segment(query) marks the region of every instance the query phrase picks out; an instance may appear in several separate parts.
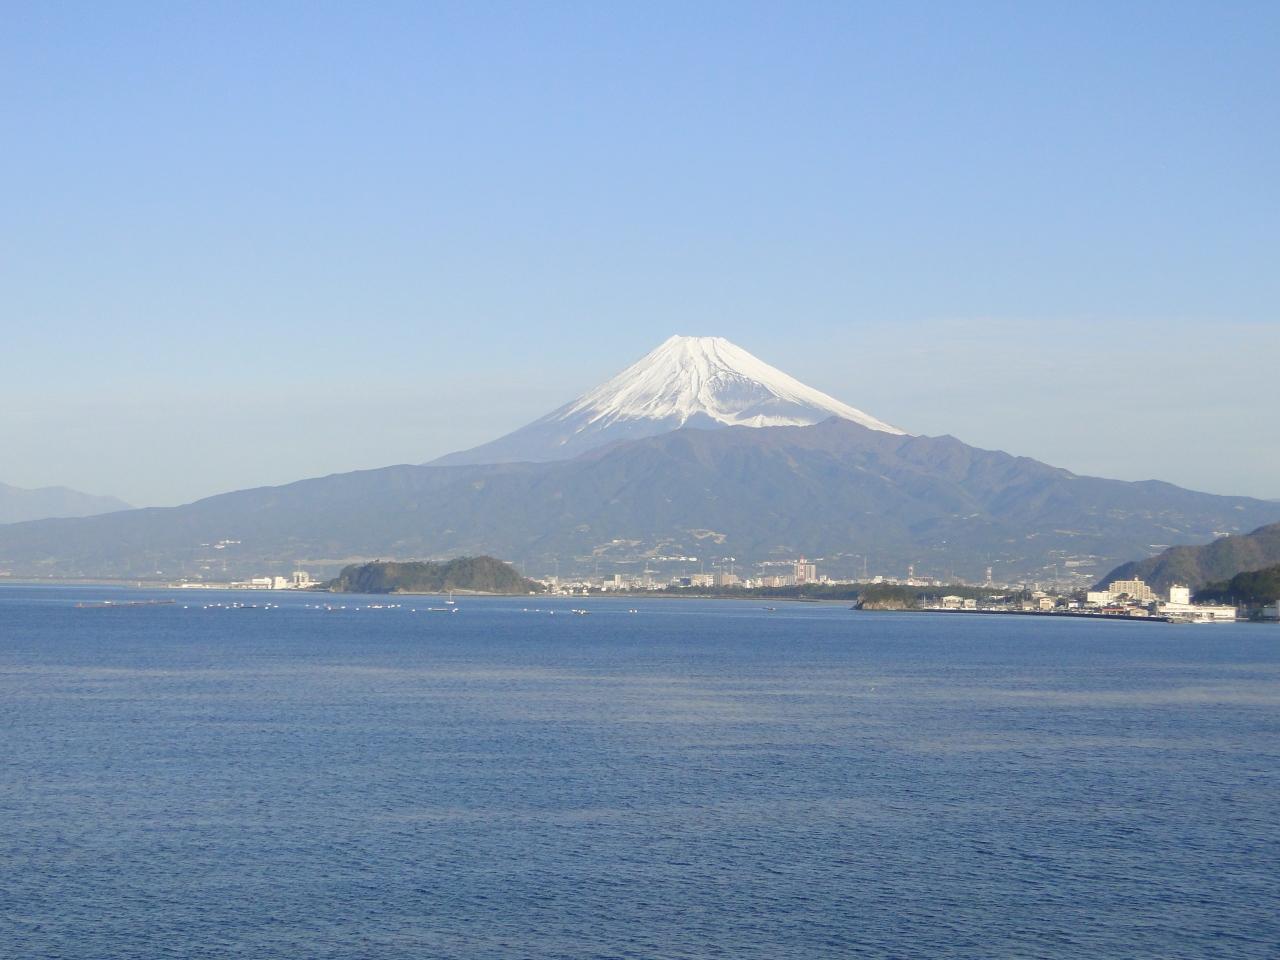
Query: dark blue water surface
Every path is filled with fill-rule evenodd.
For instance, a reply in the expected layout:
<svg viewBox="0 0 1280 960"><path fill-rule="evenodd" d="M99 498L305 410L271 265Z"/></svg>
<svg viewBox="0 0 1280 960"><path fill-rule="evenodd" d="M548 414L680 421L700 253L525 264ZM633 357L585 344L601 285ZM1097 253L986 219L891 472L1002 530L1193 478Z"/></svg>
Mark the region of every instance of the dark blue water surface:
<svg viewBox="0 0 1280 960"><path fill-rule="evenodd" d="M317 595L162 593L174 606L77 610L76 600L149 596L104 588L32 588L0 587L0 956L16 958L794 957L1273 958L1280 956L1280 629L1247 625L1178 626L855 612L836 606L667 601L461 599L459 614L414 612L441 601L403 597L401 609L364 609L379 599L345 597L346 611L312 610ZM203 609L228 600L281 603L280 609Z"/></svg>

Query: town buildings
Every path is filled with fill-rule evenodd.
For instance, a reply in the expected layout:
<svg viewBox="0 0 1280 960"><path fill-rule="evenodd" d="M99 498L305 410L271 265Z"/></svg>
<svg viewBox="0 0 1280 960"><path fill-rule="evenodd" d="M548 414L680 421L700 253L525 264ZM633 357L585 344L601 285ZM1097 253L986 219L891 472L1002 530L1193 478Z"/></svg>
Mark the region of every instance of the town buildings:
<svg viewBox="0 0 1280 960"><path fill-rule="evenodd" d="M1170 587L1168 600L1157 598L1151 588L1140 579L1112 581L1104 591L1089 591L1086 595L1086 604L1100 607L1104 610L1119 610L1130 611L1141 609L1151 615L1175 621L1190 622L1229 622L1238 619L1238 610L1234 606L1193 603L1190 589L1184 585L1174 585Z"/></svg>

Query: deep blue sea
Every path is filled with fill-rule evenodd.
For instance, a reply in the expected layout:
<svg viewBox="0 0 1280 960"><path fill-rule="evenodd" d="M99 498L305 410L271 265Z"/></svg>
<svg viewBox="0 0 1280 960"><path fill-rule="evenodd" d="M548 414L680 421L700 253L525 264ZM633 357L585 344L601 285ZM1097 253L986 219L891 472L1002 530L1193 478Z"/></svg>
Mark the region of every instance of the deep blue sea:
<svg viewBox="0 0 1280 960"><path fill-rule="evenodd" d="M1259 625L1183 626L857 612L835 605L659 600L460 599L458 614L421 612L438 599L6 586L0 588L0 958L826 958L1269 958L1280 956L1280 629ZM77 610L77 600L174 598L169 606ZM280 604L272 609L204 608L233 601Z"/></svg>

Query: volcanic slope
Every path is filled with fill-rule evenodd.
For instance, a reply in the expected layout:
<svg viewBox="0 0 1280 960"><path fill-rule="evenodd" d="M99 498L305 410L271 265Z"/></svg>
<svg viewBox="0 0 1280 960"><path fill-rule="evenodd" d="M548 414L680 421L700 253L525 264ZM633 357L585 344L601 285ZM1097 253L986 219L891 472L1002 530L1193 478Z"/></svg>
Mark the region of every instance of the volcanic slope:
<svg viewBox="0 0 1280 960"><path fill-rule="evenodd" d="M582 396L521 429L477 448L442 457L434 463L448 465L569 459L581 453L622 440L640 439L688 426L710 428L728 426L765 427L814 425L834 416L884 433L897 434L904 432L799 381L721 337L673 336L633 365Z"/></svg>
<svg viewBox="0 0 1280 960"><path fill-rule="evenodd" d="M485 553L527 563L529 571L592 568L594 563L662 555L737 558L741 566L804 555L823 558L826 572L854 572L865 554L877 571L902 572L912 562L919 572L980 578L989 563L1000 580L1034 576L1069 557L1094 558L1083 569L1096 574L1157 544L1205 542L1217 531L1242 531L1280 519L1280 504L1198 493L1154 481L1137 483L1084 477L1025 458L970 447L951 437L912 437L833 418L813 426L689 428L597 449L570 461L456 466L397 466L230 493L176 508L138 510L79 520L44 521L0 527L0 570L70 576L217 576L308 564L320 570L361 559L445 557ZM207 546L222 540L241 541L218 552Z"/></svg>

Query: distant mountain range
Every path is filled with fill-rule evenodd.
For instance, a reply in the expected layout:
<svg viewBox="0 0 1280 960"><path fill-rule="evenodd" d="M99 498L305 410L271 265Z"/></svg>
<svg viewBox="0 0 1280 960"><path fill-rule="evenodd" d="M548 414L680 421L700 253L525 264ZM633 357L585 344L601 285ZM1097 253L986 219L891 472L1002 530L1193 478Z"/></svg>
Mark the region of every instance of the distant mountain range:
<svg viewBox="0 0 1280 960"><path fill-rule="evenodd" d="M860 570L859 557L868 553L874 569L980 577L990 563L1001 577L1029 575L1071 557L1095 573L1162 541L1204 542L1218 531L1251 526L1280 515L1276 504L1196 493L1157 482L1132 483L1083 477L1024 458L970 447L951 437L932 438L890 434L836 418L811 427L687 429L603 448L566 462L458 466L397 466L215 496L183 507L138 510L79 520L54 520L0 527L0 565L16 572L58 575L166 576L252 572L300 562L320 570L371 557L422 558L487 553L530 564L530 572L549 572L561 560L563 571L660 556L735 557L744 570L760 561L822 556L825 570Z"/></svg>
<svg viewBox="0 0 1280 960"><path fill-rule="evenodd" d="M1175 546L1151 558L1126 563L1113 570L1099 582L1103 585L1117 579L1141 579L1160 591L1166 591L1171 584L1185 585L1197 590L1209 584L1229 580L1239 573L1259 570L1280 563L1280 523L1274 523L1241 535L1227 536L1199 546Z"/></svg>
<svg viewBox="0 0 1280 960"><path fill-rule="evenodd" d="M1169 544L1196 543L1280 520L1280 503L1191 492L1157 481L1134 483L1085 477L1026 458L971 447L952 437L915 437L796 381L720 338L673 338L619 376L554 413L492 444L426 465L389 467L225 494L175 508L137 510L78 520L51 520L0 527L0 570L29 575L211 578L281 571L299 564L318 574L370 559L421 559L488 554L523 563L530 574L656 569L690 572L729 564L742 571L803 556L820 559L825 574L885 573L983 578L989 565L996 579L1010 580L1073 572L1092 575Z"/></svg>
<svg viewBox="0 0 1280 960"><path fill-rule="evenodd" d="M27 489L0 483L0 524L51 518L80 517L131 509L130 505L119 499L108 496L97 496L62 487L50 487Z"/></svg>

